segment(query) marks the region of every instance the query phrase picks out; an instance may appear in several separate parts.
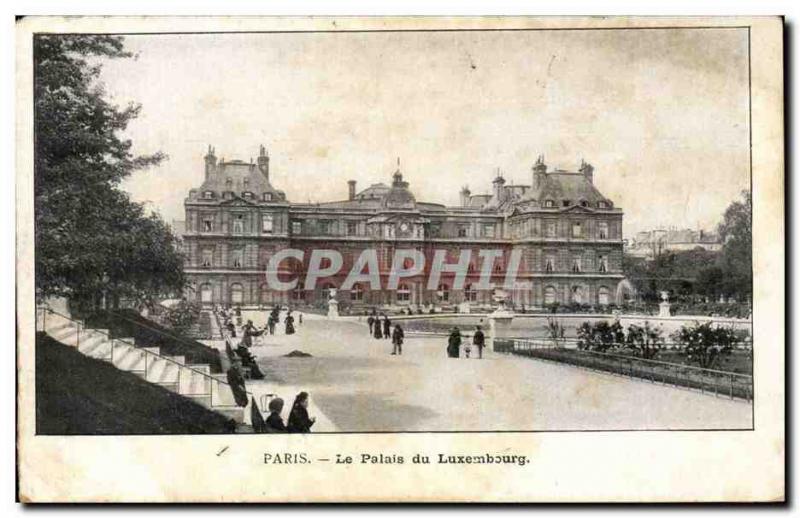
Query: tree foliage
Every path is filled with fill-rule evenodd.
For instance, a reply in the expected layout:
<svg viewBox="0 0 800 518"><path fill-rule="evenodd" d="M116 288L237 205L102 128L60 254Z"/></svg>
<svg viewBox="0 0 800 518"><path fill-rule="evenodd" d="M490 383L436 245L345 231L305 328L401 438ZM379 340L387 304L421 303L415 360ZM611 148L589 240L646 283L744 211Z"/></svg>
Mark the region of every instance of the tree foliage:
<svg viewBox="0 0 800 518"><path fill-rule="evenodd" d="M699 299L715 302L722 296L735 299L741 303L747 303L752 295L752 244L751 195L745 190L741 200L732 202L726 210L717 230L723 246L720 252L706 250L700 247L685 251L662 251L649 260L628 255L623 257L623 267L626 275L636 287L638 293L645 301L659 302L661 291L668 291L673 301L689 301Z"/></svg>
<svg viewBox="0 0 800 518"><path fill-rule="evenodd" d="M593 323L583 322L577 330L578 339L577 348L584 350L591 350L600 352L604 352L623 343L625 339L625 334L621 324L617 320L611 324L604 320Z"/></svg>
<svg viewBox="0 0 800 518"><path fill-rule="evenodd" d="M737 332L731 327L721 326L713 326L711 322L706 322L702 324L696 322L691 326L683 326L673 334L674 341L683 342L687 360L703 368L714 368L720 359L725 355L729 355L732 351L734 346L741 338Z"/></svg>
<svg viewBox="0 0 800 518"><path fill-rule="evenodd" d="M178 292L184 285L179 242L156 213L147 214L142 205L133 202L119 187L120 182L133 172L159 163L166 157L162 154L133 155L131 141L122 135L126 127L139 114L140 106L133 103L121 108L109 102L100 80L101 60L131 57L119 37L96 35L37 35L34 40L34 170L36 273L37 296L42 297L55 295L90 300L105 292L114 301L122 297L148 301L161 294Z"/></svg>
<svg viewBox="0 0 800 518"><path fill-rule="evenodd" d="M638 356L645 359L654 359L658 354L664 345L664 340L662 330L653 326L646 320L642 326L634 324L629 325L625 342L626 347L630 349Z"/></svg>

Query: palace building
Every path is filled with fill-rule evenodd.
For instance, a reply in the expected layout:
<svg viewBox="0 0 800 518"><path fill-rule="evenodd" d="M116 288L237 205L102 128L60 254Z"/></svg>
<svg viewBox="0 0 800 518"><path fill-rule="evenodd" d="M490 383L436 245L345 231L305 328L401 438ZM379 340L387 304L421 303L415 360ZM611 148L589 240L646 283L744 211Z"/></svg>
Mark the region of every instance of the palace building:
<svg viewBox="0 0 800 518"><path fill-rule="evenodd" d="M183 238L186 261L185 270L190 281L187 298L206 304L216 303L249 306L283 303L300 306L326 303L331 288L336 288L336 296L344 310L358 310L371 306L449 307L466 302L479 306L492 305L508 271L516 263L515 281L509 295L514 306L539 307L557 303L604 306L620 302L626 284L622 269L622 211L595 188L593 166L583 162L577 171L548 170L541 155L531 169L531 185L508 185L500 174L493 180L491 194L473 194L466 186L461 190L459 207L418 200L398 167L388 185L379 182L359 191L355 181L348 181L348 199L318 203L293 203L271 181L268 154L262 145L256 162L218 161L211 146L205 158L205 180L199 188L190 190L185 202ZM447 262L456 262L462 250L473 249L464 284L460 289L454 288L454 273L444 273L434 290L426 284L427 274L402 279L396 290L386 289L395 249L416 249L430 259L436 250L447 250ZM290 260L281 262L279 275L302 278L312 249L334 249L344 257L340 273L320 280L312 291L300 284L289 292L273 290L264 275L271 256L286 248L305 250L304 261ZM354 263L364 249L376 249L383 289L375 290L367 284L356 284L350 289L339 289ZM484 270L478 250L499 249L503 254ZM478 279L483 271L491 271L492 288L478 289ZM520 261L510 260L516 250Z"/></svg>

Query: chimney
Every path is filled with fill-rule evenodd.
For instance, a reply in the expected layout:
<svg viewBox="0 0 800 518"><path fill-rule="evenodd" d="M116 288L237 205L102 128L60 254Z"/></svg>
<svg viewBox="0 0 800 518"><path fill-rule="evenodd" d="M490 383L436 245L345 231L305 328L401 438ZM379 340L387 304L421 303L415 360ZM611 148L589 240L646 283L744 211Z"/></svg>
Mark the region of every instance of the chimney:
<svg viewBox="0 0 800 518"><path fill-rule="evenodd" d="M582 158L580 167L579 172L585 176L589 182L589 183L593 183L593 165L586 163Z"/></svg>
<svg viewBox="0 0 800 518"><path fill-rule="evenodd" d="M269 157L264 146L261 144L259 155L257 159L258 169L259 167L260 172L264 175L269 183Z"/></svg>
<svg viewBox="0 0 800 518"><path fill-rule="evenodd" d="M355 200L356 192L356 180L350 180L346 183L348 183L348 200L352 201Z"/></svg>
<svg viewBox="0 0 800 518"><path fill-rule="evenodd" d="M214 148L209 144L207 156L206 154L204 158L205 160L205 179L207 180L216 172L216 168L217 160L214 154Z"/></svg>
<svg viewBox="0 0 800 518"><path fill-rule="evenodd" d="M471 192L466 184L461 190L460 193L461 206L466 208L469 204Z"/></svg>
<svg viewBox="0 0 800 518"><path fill-rule="evenodd" d="M498 173L493 181L494 193L496 200L501 201L504 197L504 188L505 180L500 174L498 169Z"/></svg>
<svg viewBox="0 0 800 518"><path fill-rule="evenodd" d="M532 185L534 190L540 189L543 185L545 180L547 167L544 162L544 155L539 155L532 169L533 173L533 180Z"/></svg>

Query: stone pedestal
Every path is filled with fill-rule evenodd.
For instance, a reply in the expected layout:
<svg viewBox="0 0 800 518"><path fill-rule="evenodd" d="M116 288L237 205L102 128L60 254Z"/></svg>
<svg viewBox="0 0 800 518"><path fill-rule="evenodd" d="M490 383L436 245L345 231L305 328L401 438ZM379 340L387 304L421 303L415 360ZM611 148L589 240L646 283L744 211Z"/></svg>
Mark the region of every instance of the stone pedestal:
<svg viewBox="0 0 800 518"><path fill-rule="evenodd" d="M500 339L509 338L513 335L511 331L511 324L514 316L513 312L508 310L502 302L496 311L488 315L489 327L488 346L490 350L495 351L495 346L496 340Z"/></svg>
<svg viewBox="0 0 800 518"><path fill-rule="evenodd" d="M671 304L666 301L664 301L659 304L659 317L670 317L671 315L670 308Z"/></svg>
<svg viewBox="0 0 800 518"><path fill-rule="evenodd" d="M327 317L330 319L335 319L339 317L338 302L335 298L330 298L328 304L328 312Z"/></svg>

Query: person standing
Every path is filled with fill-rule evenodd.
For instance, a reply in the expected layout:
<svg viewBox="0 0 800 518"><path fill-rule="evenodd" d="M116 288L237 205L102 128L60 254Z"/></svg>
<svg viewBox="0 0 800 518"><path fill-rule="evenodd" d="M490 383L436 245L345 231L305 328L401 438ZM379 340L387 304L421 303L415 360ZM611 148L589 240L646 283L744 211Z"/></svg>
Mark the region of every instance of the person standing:
<svg viewBox="0 0 800 518"><path fill-rule="evenodd" d="M295 399L288 420L287 428L289 433L309 433L312 427L315 422L315 418L309 417L307 409L309 394L303 391L298 394Z"/></svg>
<svg viewBox="0 0 800 518"><path fill-rule="evenodd" d="M371 315L370 315L367 320L367 321L369 328L370 335L374 334L373 333L373 326L375 322L375 318Z"/></svg>
<svg viewBox="0 0 800 518"><path fill-rule="evenodd" d="M384 314L383 319L383 330L384 338L388 340L391 336L391 322L388 318L388 316Z"/></svg>
<svg viewBox="0 0 800 518"><path fill-rule="evenodd" d="M284 321L285 327L285 333L286 335L290 335L295 333L294 322L294 318L291 313L292 312L288 312L286 317Z"/></svg>
<svg viewBox="0 0 800 518"><path fill-rule="evenodd" d="M447 349L448 357L453 358L459 358L460 354L461 337L459 329L456 327L454 327L448 339L448 345Z"/></svg>
<svg viewBox="0 0 800 518"><path fill-rule="evenodd" d="M276 320L274 316L275 315L271 313L269 317L267 322L269 333L270 335L274 335Z"/></svg>
<svg viewBox="0 0 800 518"><path fill-rule="evenodd" d="M479 359L482 359L482 352L485 345L485 337L482 331L480 326L476 326L476 330L473 336L473 343L476 347L479 355Z"/></svg>
<svg viewBox="0 0 800 518"><path fill-rule="evenodd" d="M404 339L404 332L399 324L395 324L395 327L392 336L393 350L391 354L394 355L402 355L402 346Z"/></svg>
<svg viewBox="0 0 800 518"><path fill-rule="evenodd" d="M382 327L380 317L376 315L374 320L373 327L373 335L375 339L381 339L383 338Z"/></svg>

